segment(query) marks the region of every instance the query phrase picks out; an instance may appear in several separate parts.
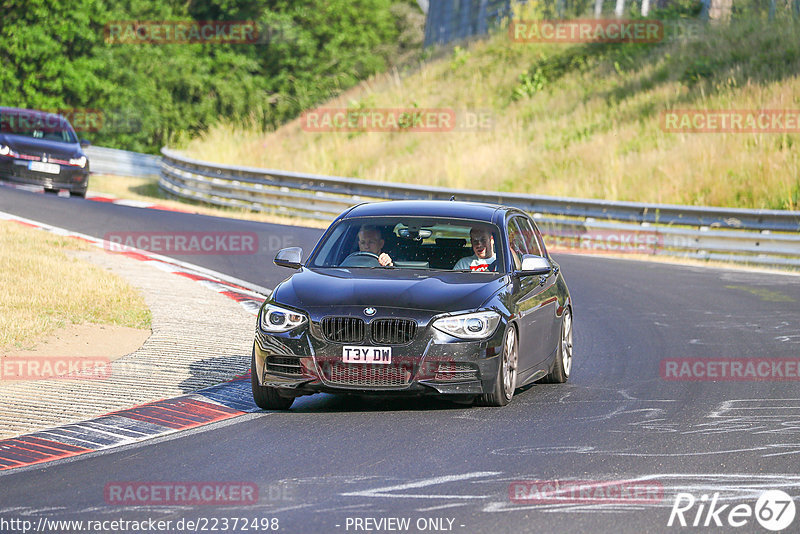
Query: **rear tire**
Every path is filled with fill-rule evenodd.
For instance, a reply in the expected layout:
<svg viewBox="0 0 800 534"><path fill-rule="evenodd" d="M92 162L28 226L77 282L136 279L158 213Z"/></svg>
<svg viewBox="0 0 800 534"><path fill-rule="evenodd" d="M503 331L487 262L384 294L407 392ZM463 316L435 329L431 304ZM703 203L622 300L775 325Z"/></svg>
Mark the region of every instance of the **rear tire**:
<svg viewBox="0 0 800 534"><path fill-rule="evenodd" d="M255 362L254 350L251 361L251 381L252 393L255 404L260 408L266 410L286 410L290 408L295 398L281 395L277 388L265 386L259 384Z"/></svg>
<svg viewBox="0 0 800 534"><path fill-rule="evenodd" d="M503 350L498 370L493 389L491 393L481 395L476 400L476 404L480 406L489 406L498 407L507 405L511 400L516 388L518 357L518 347L516 331L513 325L509 324L505 333L503 340Z"/></svg>
<svg viewBox="0 0 800 534"><path fill-rule="evenodd" d="M556 356L553 370L541 381L544 383L563 383L567 381L571 372L573 347L572 322L571 310L567 307L562 317L561 328L561 334Z"/></svg>
<svg viewBox="0 0 800 534"><path fill-rule="evenodd" d="M86 196L87 191L86 190L83 190L79 191L72 191L70 192L70 196L80 197L81 198L85 198Z"/></svg>

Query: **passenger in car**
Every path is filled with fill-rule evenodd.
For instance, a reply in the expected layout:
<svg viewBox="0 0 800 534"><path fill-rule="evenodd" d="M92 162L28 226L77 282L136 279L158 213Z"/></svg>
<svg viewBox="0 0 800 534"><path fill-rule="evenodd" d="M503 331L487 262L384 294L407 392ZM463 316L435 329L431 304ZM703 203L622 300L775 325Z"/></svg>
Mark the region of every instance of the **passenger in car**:
<svg viewBox="0 0 800 534"><path fill-rule="evenodd" d="M470 240L474 255L463 258L458 261L452 269L456 270L485 271L492 271L496 270L496 260L493 235L489 228L482 226L473 226L470 231Z"/></svg>

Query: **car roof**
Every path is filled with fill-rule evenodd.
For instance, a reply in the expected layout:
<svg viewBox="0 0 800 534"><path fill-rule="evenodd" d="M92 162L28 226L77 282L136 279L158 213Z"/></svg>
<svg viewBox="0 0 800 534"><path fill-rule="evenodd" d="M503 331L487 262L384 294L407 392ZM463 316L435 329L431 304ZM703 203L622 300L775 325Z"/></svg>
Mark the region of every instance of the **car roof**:
<svg viewBox="0 0 800 534"><path fill-rule="evenodd" d="M50 112L39 110L20 108L10 107L6 107L0 106L0 113L5 112L23 112L27 114L42 116L54 115L64 118L57 113Z"/></svg>
<svg viewBox="0 0 800 534"><path fill-rule="evenodd" d="M413 216L459 218L479 220L491 222L497 210L505 210L509 208L503 206L473 202L437 200L399 200L397 201L374 202L357 205L346 214L343 218L362 217L391 216Z"/></svg>

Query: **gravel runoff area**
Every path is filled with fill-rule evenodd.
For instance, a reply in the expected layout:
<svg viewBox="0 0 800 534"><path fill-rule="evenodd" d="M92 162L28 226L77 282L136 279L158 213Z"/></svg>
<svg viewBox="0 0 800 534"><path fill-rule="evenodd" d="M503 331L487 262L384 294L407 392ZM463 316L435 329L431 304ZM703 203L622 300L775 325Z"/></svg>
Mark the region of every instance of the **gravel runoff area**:
<svg viewBox="0 0 800 534"><path fill-rule="evenodd" d="M221 294L210 284L204 284L159 268L159 262L141 261L119 254L98 250L73 254L108 269L124 278L141 292L152 315L152 334L139 349L110 363L110 370L95 373L96 378L31 380L0 383L0 439L80 421L113 411L183 394L227 380L248 372L256 317L236 301Z"/></svg>

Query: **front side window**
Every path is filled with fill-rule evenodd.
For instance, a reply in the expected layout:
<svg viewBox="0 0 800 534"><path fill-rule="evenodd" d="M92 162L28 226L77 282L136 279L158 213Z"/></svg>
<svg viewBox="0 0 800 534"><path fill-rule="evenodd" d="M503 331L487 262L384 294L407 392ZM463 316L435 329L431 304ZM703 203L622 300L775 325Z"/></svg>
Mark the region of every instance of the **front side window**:
<svg viewBox="0 0 800 534"><path fill-rule="evenodd" d="M507 231L508 229L509 252L513 263L514 269L520 269L521 267L522 256L528 253L528 249L524 237L523 229L520 226L520 217L514 217L509 220Z"/></svg>
<svg viewBox="0 0 800 534"><path fill-rule="evenodd" d="M528 219L523 217L517 217L517 218L522 235L522 239L524 240L528 253L539 256L544 256L543 252L540 246L537 234Z"/></svg>
<svg viewBox="0 0 800 534"><path fill-rule="evenodd" d="M360 217L341 221L330 231L309 260L309 267L334 268L399 268L472 272L503 272L502 254L498 246L502 242L498 226L476 220L410 217Z"/></svg>

